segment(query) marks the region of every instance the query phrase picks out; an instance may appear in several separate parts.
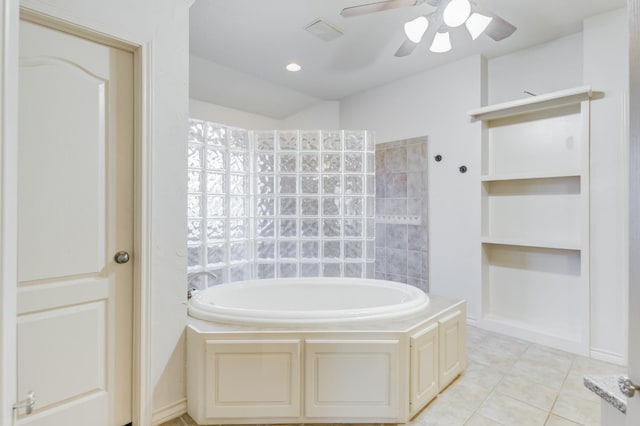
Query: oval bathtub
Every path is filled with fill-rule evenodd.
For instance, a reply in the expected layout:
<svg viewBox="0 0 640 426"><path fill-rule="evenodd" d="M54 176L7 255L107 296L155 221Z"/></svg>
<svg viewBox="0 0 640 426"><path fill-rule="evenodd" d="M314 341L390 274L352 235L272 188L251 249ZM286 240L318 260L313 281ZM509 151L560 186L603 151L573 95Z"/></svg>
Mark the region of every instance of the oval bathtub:
<svg viewBox="0 0 640 426"><path fill-rule="evenodd" d="M421 290L409 285L388 281L352 278L282 278L239 282L218 285L195 293L189 302L189 315L199 319L221 323L261 325L306 325L386 319L397 319L413 315L428 307L430 298Z"/></svg>

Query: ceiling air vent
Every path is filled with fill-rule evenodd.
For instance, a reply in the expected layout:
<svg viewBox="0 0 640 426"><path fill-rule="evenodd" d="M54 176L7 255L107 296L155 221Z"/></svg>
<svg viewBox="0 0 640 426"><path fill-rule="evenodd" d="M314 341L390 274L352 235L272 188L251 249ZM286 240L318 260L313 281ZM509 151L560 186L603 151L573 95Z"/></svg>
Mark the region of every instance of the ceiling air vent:
<svg viewBox="0 0 640 426"><path fill-rule="evenodd" d="M333 25L319 18L307 25L304 29L313 35L325 41L330 41L339 37L343 35L342 31Z"/></svg>

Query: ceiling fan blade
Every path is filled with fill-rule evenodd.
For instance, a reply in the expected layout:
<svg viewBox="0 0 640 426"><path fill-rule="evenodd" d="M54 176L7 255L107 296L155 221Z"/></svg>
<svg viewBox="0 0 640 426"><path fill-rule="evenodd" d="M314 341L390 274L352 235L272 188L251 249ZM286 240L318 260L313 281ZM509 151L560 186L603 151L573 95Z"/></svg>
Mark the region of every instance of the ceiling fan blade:
<svg viewBox="0 0 640 426"><path fill-rule="evenodd" d="M378 2L354 6L345 8L339 13L345 17L352 17L386 10L416 5L419 0L387 0Z"/></svg>
<svg viewBox="0 0 640 426"><path fill-rule="evenodd" d="M404 57L410 55L415 49L418 45L418 44L411 41L409 39L405 39L404 41L398 49L395 54L396 57Z"/></svg>
<svg viewBox="0 0 640 426"><path fill-rule="evenodd" d="M517 28L513 25L500 17L496 15L492 15L493 19L486 29L485 32L487 35L496 41L500 41L508 37L514 33Z"/></svg>

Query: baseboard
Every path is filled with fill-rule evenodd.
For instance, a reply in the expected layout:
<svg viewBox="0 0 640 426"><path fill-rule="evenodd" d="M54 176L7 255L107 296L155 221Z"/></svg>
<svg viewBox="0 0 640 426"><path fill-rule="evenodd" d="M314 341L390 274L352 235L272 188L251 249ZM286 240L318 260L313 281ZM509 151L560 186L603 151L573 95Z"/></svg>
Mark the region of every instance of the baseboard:
<svg viewBox="0 0 640 426"><path fill-rule="evenodd" d="M471 317L467 316L466 321L467 325L473 326L477 326L478 322L476 318L475 317Z"/></svg>
<svg viewBox="0 0 640 426"><path fill-rule="evenodd" d="M176 418L186 413L187 413L187 398L183 398L165 406L161 408L154 410L152 416L152 426L157 426L163 423Z"/></svg>
<svg viewBox="0 0 640 426"><path fill-rule="evenodd" d="M626 357L623 355L595 348L590 348L590 357L597 360L606 362L622 366L626 366L627 364Z"/></svg>

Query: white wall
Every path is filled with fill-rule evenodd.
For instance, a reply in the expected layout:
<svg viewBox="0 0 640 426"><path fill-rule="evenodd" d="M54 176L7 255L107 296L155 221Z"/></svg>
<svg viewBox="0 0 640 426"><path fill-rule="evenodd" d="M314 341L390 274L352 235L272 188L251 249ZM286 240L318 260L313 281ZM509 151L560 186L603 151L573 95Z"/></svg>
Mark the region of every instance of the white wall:
<svg viewBox="0 0 640 426"><path fill-rule="evenodd" d="M577 33L553 41L489 60L488 65L488 105L528 97L523 91L528 91L537 95L582 85L583 48L582 39L582 33Z"/></svg>
<svg viewBox="0 0 640 426"><path fill-rule="evenodd" d="M185 397L185 354L183 334L186 321L185 294L186 260L186 235L184 225L186 220L186 151L184 142L187 129L188 107L188 31L190 2L185 0L112 0L108 2L95 0L23 0L21 4L30 8L55 17L139 44L151 43L150 78L152 95L150 133L151 183L151 254L151 294L145 295L151 302L151 381L154 389L153 406L159 408Z"/></svg>
<svg viewBox="0 0 640 426"><path fill-rule="evenodd" d="M626 97L629 89L628 36L627 15L624 8L616 11L587 19L584 23L584 84L590 84L594 91L602 92L603 98L592 101L591 140L591 279L592 324L591 343L593 356L619 362L626 358L627 292L628 251L627 246L628 223L627 186L628 154Z"/></svg>
<svg viewBox="0 0 640 426"><path fill-rule="evenodd" d="M466 111L481 106L483 95L482 72L484 64L478 55L375 88L343 100L340 107L341 127L373 130L379 143L427 135L430 161L428 170L429 188L429 274L430 291L436 294L468 300L468 316L475 319L480 313L480 224L479 156L481 128L479 123L471 124ZM457 170L460 165L466 165L469 171L463 175ZM437 154L443 155L443 161L437 164L432 157Z"/></svg>

